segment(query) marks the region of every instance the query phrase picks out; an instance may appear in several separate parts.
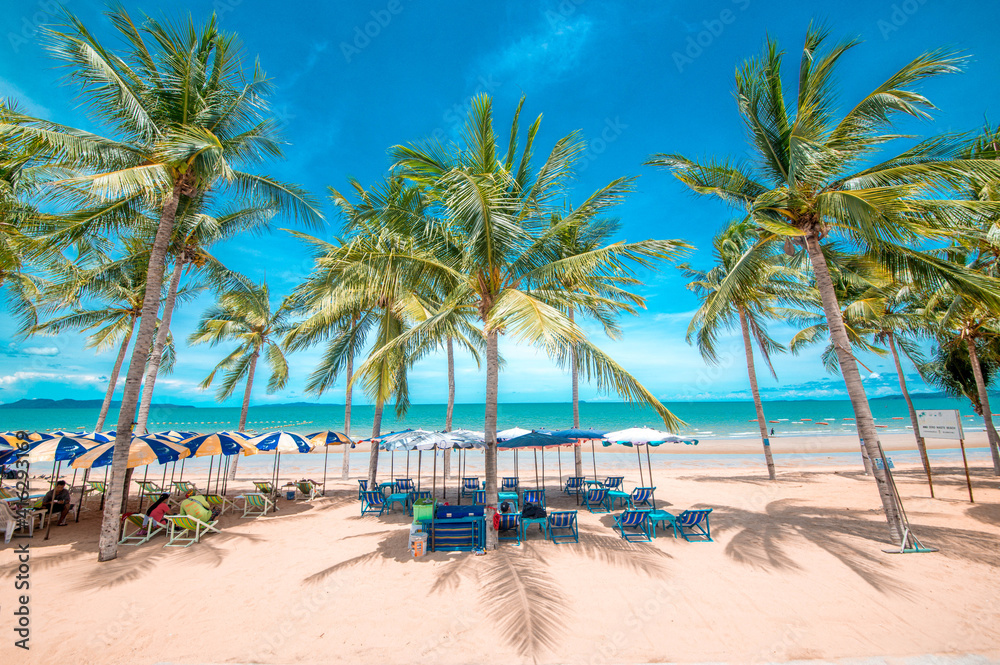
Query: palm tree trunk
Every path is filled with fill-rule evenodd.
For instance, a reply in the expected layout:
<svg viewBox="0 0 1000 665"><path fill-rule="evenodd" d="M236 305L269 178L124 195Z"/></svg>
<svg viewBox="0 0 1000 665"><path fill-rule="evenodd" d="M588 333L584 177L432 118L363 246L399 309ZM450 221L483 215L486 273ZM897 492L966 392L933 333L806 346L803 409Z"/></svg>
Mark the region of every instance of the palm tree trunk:
<svg viewBox="0 0 1000 665"><path fill-rule="evenodd" d="M133 335L135 324L135 318L132 318L127 331L120 348L112 373L110 377L109 384L94 431L99 432L103 430L104 425L110 406L120 372L126 353L128 345Z"/></svg>
<svg viewBox="0 0 1000 665"><path fill-rule="evenodd" d="M352 390L353 386L351 382L353 371L353 355L349 355L346 368L347 384L345 398L344 433L350 438L352 398ZM350 459L350 444L345 444L342 466L342 479L347 481L349 477Z"/></svg>
<svg viewBox="0 0 1000 665"><path fill-rule="evenodd" d="M379 446L377 441L373 439L380 435L382 417L384 403L378 399L375 409L371 443L368 476L368 489L375 489L375 480L377 475Z"/></svg>
<svg viewBox="0 0 1000 665"><path fill-rule="evenodd" d="M828 325L832 342L837 353L840 367L855 415L856 424L870 458L874 460L880 457L877 434L872 414L843 321L829 270L816 233L812 232L803 239L813 268ZM875 467L873 473L893 542L899 543L903 537L902 519L897 506L897 500L888 481L887 470Z"/></svg>
<svg viewBox="0 0 1000 665"><path fill-rule="evenodd" d="M894 360L901 391L907 406L917 445L929 484L931 498L934 498L934 493L931 469L924 439L920 434L917 417L906 383L893 334L888 333L887 337L889 346Z"/></svg>
<svg viewBox="0 0 1000 665"><path fill-rule="evenodd" d="M448 370L448 401L446 415L445 432L452 432L454 403L455 399L455 377L453 343L453 339L449 336L446 343ZM444 452L443 469L443 479L446 481L450 479L451 449L447 448Z"/></svg>
<svg viewBox="0 0 1000 665"><path fill-rule="evenodd" d="M972 367L983 412L983 417L987 432L989 445L993 461L995 474L1000 476L1000 452L998 452L998 436L992 418L991 408L989 402L987 387L985 383L980 362L975 347L974 339L966 337L967 346Z"/></svg>
<svg viewBox="0 0 1000 665"><path fill-rule="evenodd" d="M170 323L184 263L184 255L182 252L175 261L160 323L147 366L142 395L137 417L136 434L145 434L155 384L162 358L162 354L169 334Z"/></svg>
<svg viewBox="0 0 1000 665"><path fill-rule="evenodd" d="M497 472L497 456L498 376L499 365L498 354L498 331L488 329L487 334L486 367L486 403L484 428L486 445L485 455L486 505L496 507L498 499ZM498 546L497 534L493 527L492 515L487 510L486 521L486 550L495 550Z"/></svg>
<svg viewBox="0 0 1000 665"><path fill-rule="evenodd" d="M579 409L578 373L576 349L574 344L570 351L572 398L573 428L580 428ZM582 463L582 447L578 445L573 446L574 454L575 475L578 477L583 477ZM575 322L575 312L573 308L569 309L569 318L571 322ZM559 483L563 483L562 478Z"/></svg>
<svg viewBox="0 0 1000 665"><path fill-rule="evenodd" d="M260 354L256 351L252 356L249 367L247 381L243 398L240 418L238 426L238 431L242 433L245 429L248 416L249 403L252 390L256 366ZM228 481L231 482L235 480L238 464L239 455L233 455L231 461L228 473Z"/></svg>
<svg viewBox="0 0 1000 665"><path fill-rule="evenodd" d="M766 422L757 382L752 344L744 307L738 305L738 311L745 348L748 374L760 432L769 479L775 480L776 476L768 434Z"/></svg>
<svg viewBox="0 0 1000 665"><path fill-rule="evenodd" d="M147 272L145 290L139 328L131 357L117 423L116 441L112 460L109 492L107 493L99 540L99 561L107 561L116 558L122 506L122 495L133 424L141 386L142 377L155 331L166 255L182 190L187 188L188 175L177 178L170 198L165 202L151 251Z"/></svg>

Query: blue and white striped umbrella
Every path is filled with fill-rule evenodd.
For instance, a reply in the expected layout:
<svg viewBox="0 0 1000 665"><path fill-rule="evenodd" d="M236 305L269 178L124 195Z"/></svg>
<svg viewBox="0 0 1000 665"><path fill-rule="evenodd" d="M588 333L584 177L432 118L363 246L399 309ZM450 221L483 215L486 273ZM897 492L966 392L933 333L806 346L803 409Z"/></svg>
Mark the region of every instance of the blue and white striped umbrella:
<svg viewBox="0 0 1000 665"><path fill-rule="evenodd" d="M163 464L185 458L190 454L188 450L178 444L147 437L132 436L129 446L127 468L133 468L153 463ZM115 447L115 441L111 441L93 447L84 453L77 456L71 466L76 469L86 469L107 466L112 463Z"/></svg>
<svg viewBox="0 0 1000 665"><path fill-rule="evenodd" d="M28 445L27 452L21 454L20 458L31 463L72 461L86 452L94 443L89 441L63 436L35 442Z"/></svg>
<svg viewBox="0 0 1000 665"><path fill-rule="evenodd" d="M211 434L197 435L177 443L191 451L191 456L196 457L219 455L233 455L241 453L248 455L256 454L257 449L247 443L247 439L241 434L229 432L220 432Z"/></svg>
<svg viewBox="0 0 1000 665"><path fill-rule="evenodd" d="M314 446L304 437L295 433L281 431L265 433L250 439L246 442L261 452L292 453L310 453Z"/></svg>

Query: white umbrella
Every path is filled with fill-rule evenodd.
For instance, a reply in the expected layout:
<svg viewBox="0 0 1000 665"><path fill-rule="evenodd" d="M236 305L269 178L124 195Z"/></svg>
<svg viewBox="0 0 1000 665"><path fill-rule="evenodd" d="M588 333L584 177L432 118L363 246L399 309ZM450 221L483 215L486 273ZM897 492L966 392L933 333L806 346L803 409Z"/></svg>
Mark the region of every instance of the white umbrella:
<svg viewBox="0 0 1000 665"><path fill-rule="evenodd" d="M503 431L497 432L497 441L503 441L525 435L531 433L531 430L527 430L519 427L515 427Z"/></svg>
<svg viewBox="0 0 1000 665"><path fill-rule="evenodd" d="M417 485L419 490L422 464L422 451L427 450L435 450L434 461L433 487L432 492L436 495L436 461L437 457L436 450L441 449L451 448L453 443L446 433L418 429L387 436L382 441L383 447L388 450L404 449L409 450L415 450L419 451L418 464L418 478Z"/></svg>

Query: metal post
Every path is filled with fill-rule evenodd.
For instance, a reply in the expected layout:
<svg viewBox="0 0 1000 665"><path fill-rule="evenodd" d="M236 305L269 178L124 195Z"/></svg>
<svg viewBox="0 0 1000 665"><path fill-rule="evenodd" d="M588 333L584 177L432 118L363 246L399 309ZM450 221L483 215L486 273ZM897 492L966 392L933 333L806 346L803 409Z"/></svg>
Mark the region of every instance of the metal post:
<svg viewBox="0 0 1000 665"><path fill-rule="evenodd" d="M964 444L964 439L959 439L962 454L965 473L970 502L974 503L970 474Z"/></svg>

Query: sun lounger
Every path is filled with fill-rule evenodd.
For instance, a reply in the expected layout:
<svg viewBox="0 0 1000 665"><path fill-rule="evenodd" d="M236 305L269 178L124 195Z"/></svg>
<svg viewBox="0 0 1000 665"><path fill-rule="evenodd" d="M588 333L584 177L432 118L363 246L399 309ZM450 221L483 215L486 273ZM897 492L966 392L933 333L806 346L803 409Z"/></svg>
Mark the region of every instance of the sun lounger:
<svg viewBox="0 0 1000 665"><path fill-rule="evenodd" d="M579 533L577 519L577 511L554 511L548 514L547 528L547 532L550 539L555 543L566 541L579 542Z"/></svg>
<svg viewBox="0 0 1000 665"><path fill-rule="evenodd" d="M519 477L503 477L501 483L500 490L504 492L517 492L519 484Z"/></svg>
<svg viewBox="0 0 1000 665"><path fill-rule="evenodd" d="M479 490L480 484L478 477L463 477L462 479L461 496L472 496L475 491Z"/></svg>
<svg viewBox="0 0 1000 665"><path fill-rule="evenodd" d="M585 479L584 477L569 477L566 481L563 491L568 494L574 494L579 495L583 490Z"/></svg>
<svg viewBox="0 0 1000 665"><path fill-rule="evenodd" d="M189 515L166 515L165 519L169 522L168 541L164 547L187 547L198 542L205 533L211 532L220 533L216 526L217 520L207 523Z"/></svg>
<svg viewBox="0 0 1000 665"><path fill-rule="evenodd" d="M593 488L586 490L583 494L583 504L591 513L598 512L610 512L608 505L608 490L602 487L600 488ZM595 506L600 509L595 511Z"/></svg>
<svg viewBox="0 0 1000 665"><path fill-rule="evenodd" d="M185 496L189 491L193 491L198 492L197 488L193 482L185 481L174 481L172 484L180 496Z"/></svg>
<svg viewBox="0 0 1000 665"><path fill-rule="evenodd" d="M650 531L649 511L643 510L627 510L615 518L615 527L620 533L622 538L628 541L650 541L652 537ZM626 532L626 528L634 529L637 531L630 531Z"/></svg>
<svg viewBox="0 0 1000 665"><path fill-rule="evenodd" d="M253 483L258 492L264 494L272 499L278 495L278 491L274 485L269 481L253 481Z"/></svg>
<svg viewBox="0 0 1000 665"><path fill-rule="evenodd" d="M147 498L152 499L160 498L158 497L164 493L169 493L154 482L146 481L137 482L141 495Z"/></svg>
<svg viewBox="0 0 1000 665"><path fill-rule="evenodd" d="M633 509L641 505L653 508L652 497L656 487L636 487L633 491L629 498L629 507Z"/></svg>
<svg viewBox="0 0 1000 665"><path fill-rule="evenodd" d="M486 490L476 490L473 494L473 505L486 505Z"/></svg>
<svg viewBox="0 0 1000 665"><path fill-rule="evenodd" d="M623 476L608 476L603 482L603 486L610 491L620 490L622 486L624 478Z"/></svg>
<svg viewBox="0 0 1000 665"><path fill-rule="evenodd" d="M140 513L133 513L123 517L123 535L118 544L140 545L146 543L153 537L166 530L168 525L156 521L151 518L146 519L146 516ZM144 519L146 523L144 526Z"/></svg>
<svg viewBox="0 0 1000 665"><path fill-rule="evenodd" d="M274 503L268 496L262 493L247 493L243 495L245 503L242 518L264 516L266 516L268 511L274 508Z"/></svg>
<svg viewBox="0 0 1000 665"><path fill-rule="evenodd" d="M372 513L377 513L380 517L386 509L385 500L381 492L376 490L364 490L362 498L362 506L361 515Z"/></svg>
<svg viewBox="0 0 1000 665"><path fill-rule="evenodd" d="M395 492L400 493L407 493L416 491L416 487L414 481L409 478L395 478Z"/></svg>
<svg viewBox="0 0 1000 665"><path fill-rule="evenodd" d="M358 479L359 488L358 491L358 499L359 501L363 499L363 492L367 490L367 483L368 483L367 479Z"/></svg>
<svg viewBox="0 0 1000 665"><path fill-rule="evenodd" d="M29 537L33 537L34 523L36 518L40 520L41 516L37 511L30 511L26 513L15 513L14 509L6 502L0 501L0 526L3 527L5 544L10 542L11 537L17 532L26 533Z"/></svg>
<svg viewBox="0 0 1000 665"><path fill-rule="evenodd" d="M207 502L212 506L216 506L220 508L219 514L222 515L228 510L234 508L234 503L225 496L217 494L208 494L204 495Z"/></svg>
<svg viewBox="0 0 1000 665"><path fill-rule="evenodd" d="M300 480L295 483L298 490L304 497L305 495L307 501L311 501L316 496L321 494L319 488L323 485L311 480Z"/></svg>
<svg viewBox="0 0 1000 665"><path fill-rule="evenodd" d="M534 489L530 490L526 489L522 493L522 499L525 504L529 503L538 504L545 508L545 489Z"/></svg>
<svg viewBox="0 0 1000 665"><path fill-rule="evenodd" d="M676 516L664 511L658 511L657 517L667 516L664 520L673 528L675 539L679 533L687 542L714 542L710 533L709 515L713 509L698 509L694 510L686 510Z"/></svg>
<svg viewBox="0 0 1000 665"><path fill-rule="evenodd" d="M521 535L520 515L511 513L498 515L498 541L515 541L516 545L520 545Z"/></svg>

